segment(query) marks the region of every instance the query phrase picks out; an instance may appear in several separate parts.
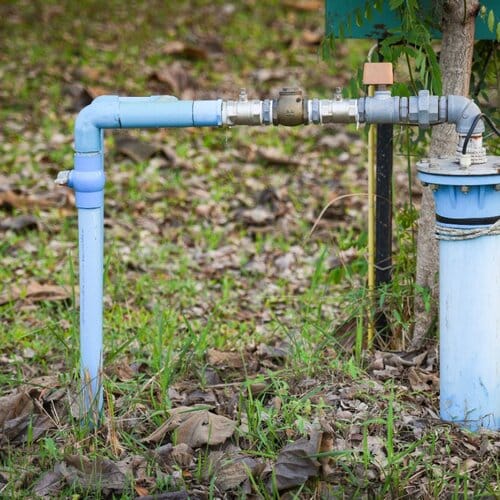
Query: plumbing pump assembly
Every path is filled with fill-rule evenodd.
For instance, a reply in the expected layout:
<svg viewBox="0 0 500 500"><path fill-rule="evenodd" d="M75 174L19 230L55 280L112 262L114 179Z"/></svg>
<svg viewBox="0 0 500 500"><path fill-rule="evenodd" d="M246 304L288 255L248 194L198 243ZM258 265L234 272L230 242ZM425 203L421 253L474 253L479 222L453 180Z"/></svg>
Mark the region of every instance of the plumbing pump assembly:
<svg viewBox="0 0 500 500"><path fill-rule="evenodd" d="M440 255L440 415L443 420L457 423L473 430L483 427L500 430L500 157L488 156L482 144L484 128L482 110L471 100L462 96L433 96L425 89L416 96L404 97L392 96L384 85L392 83L392 77L364 82L379 85L373 96L345 100L338 90L332 99L308 99L302 90L295 88L282 88L277 99L252 100L242 91L238 100L179 100L170 96L134 97L100 96L80 112L76 120L74 170L60 172L55 182L74 188L78 215L79 237L80 335L83 413L93 426L99 422L103 404L102 377L104 194L105 179L103 134L105 129L169 127L196 127L280 125L289 126L335 123L398 124L425 127L443 123L454 124L459 136L456 157L423 160L416 165L421 182L433 189L436 203L436 235L439 240ZM383 73L388 63L369 63L364 73Z"/></svg>

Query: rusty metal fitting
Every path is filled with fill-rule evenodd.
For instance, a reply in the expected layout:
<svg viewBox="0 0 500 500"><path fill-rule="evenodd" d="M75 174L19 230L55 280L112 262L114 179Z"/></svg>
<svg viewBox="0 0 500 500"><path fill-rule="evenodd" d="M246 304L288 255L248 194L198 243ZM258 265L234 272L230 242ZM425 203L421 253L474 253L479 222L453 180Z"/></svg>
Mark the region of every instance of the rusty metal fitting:
<svg viewBox="0 0 500 500"><path fill-rule="evenodd" d="M279 93L279 97L273 104L273 124L277 125L294 126L308 123L307 101L301 88L293 88L285 87Z"/></svg>

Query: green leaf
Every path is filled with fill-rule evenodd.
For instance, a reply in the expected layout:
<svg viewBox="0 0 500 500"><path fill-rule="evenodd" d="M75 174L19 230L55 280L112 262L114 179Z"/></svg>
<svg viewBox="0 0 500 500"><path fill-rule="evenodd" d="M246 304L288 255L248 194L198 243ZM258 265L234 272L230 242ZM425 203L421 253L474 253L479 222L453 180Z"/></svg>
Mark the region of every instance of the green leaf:
<svg viewBox="0 0 500 500"><path fill-rule="evenodd" d="M395 83L394 83L391 89L392 90L392 94L396 96L404 96L408 97L412 95L411 91L409 87L406 83L401 83L397 82Z"/></svg>
<svg viewBox="0 0 500 500"><path fill-rule="evenodd" d="M487 24L488 24L488 29L492 32L494 31L495 21L495 17L493 9L492 9L489 11Z"/></svg>
<svg viewBox="0 0 500 500"><path fill-rule="evenodd" d="M389 0L389 6L391 10L394 10L398 8L403 4L404 0Z"/></svg>
<svg viewBox="0 0 500 500"><path fill-rule="evenodd" d="M345 31L343 25L339 25L339 38L342 42L345 38Z"/></svg>
<svg viewBox="0 0 500 500"><path fill-rule="evenodd" d="M368 2L365 2L365 17L368 21L372 19L372 4L370 1L366 1Z"/></svg>
<svg viewBox="0 0 500 500"><path fill-rule="evenodd" d="M355 20L356 24L358 27L362 26L363 22L363 15L361 9L357 8L355 11Z"/></svg>

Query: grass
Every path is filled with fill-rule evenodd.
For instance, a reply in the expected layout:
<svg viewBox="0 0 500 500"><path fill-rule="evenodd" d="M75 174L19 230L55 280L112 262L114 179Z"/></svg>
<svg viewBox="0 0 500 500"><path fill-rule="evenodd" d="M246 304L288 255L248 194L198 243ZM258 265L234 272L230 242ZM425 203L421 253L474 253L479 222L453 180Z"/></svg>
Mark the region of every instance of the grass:
<svg viewBox="0 0 500 500"><path fill-rule="evenodd" d="M364 59L369 44L350 42L333 64L320 61L318 46L305 43L303 33L314 31L323 21L320 14L288 8L279 2L140 2L131 7L115 0L107 4L108 19L103 19L101 3L89 0L77 3L10 1L0 7L5 23L0 62L1 168L9 189L31 199L25 205L1 205L1 217L34 214L41 229L3 232L0 244L0 294L32 281L68 286L72 292L67 300L32 302L23 297L0 306L2 351L0 370L0 397L40 376L58 375L40 392L31 393L55 422L45 434L36 438L36 421L29 421L23 444L3 443L0 453L0 497L31 498L37 481L72 455L114 462L137 455L144 458L144 475L127 479L120 498L186 489L192 495L245 497L243 486L222 494L217 476L210 464L211 447L199 449L188 464L159 465L154 447L143 439L165 422L171 408L200 401L235 420L239 427L229 442L270 469L285 445L307 435L318 421L333 438L333 446L316 454L332 468L296 488L295 498L371 496L384 497L498 494L499 468L492 436L477 437L435 421L436 393L412 390L404 369L387 378L375 375L363 347L366 324L366 234L364 224L365 199L361 196L345 198L328 210L312 236L308 234L322 208L335 196L365 191L364 146L361 140L351 140L347 165L335 161L344 148L318 148L319 140L339 130L325 128L134 131L130 134L144 142L169 146L178 160L173 166L160 155L137 164L118 153L114 134L107 136L105 323L105 418L102 428L86 433L68 407L74 397L78 375L77 245L76 214L71 199L60 205L50 201L57 194L51 182L59 170L71 168L74 112L69 110L71 84L78 83L91 92L145 95L160 91L152 73L179 61L196 84L192 90L196 97L237 96L239 87L247 87L250 95L269 96L296 77L311 95L327 96L338 82L346 83ZM402 184L398 197L396 279L379 297L393 330L403 339L411 327L411 315L415 214ZM56 495L101 498L111 495L102 487L77 482L64 486ZM245 223L241 212L260 204L275 216L274 224L263 227ZM165 53L165 45L173 40L208 51L198 60ZM255 472L247 485L264 498L276 498L279 493ZM294 77L259 81L253 73L261 68L283 68ZM210 348L238 353L242 362L209 363ZM271 166L257 153L268 148L276 148L284 162ZM484 441L481 470L465 460L471 455L476 458ZM298 167L286 163L290 157L304 160ZM176 440L169 432L160 444Z"/></svg>

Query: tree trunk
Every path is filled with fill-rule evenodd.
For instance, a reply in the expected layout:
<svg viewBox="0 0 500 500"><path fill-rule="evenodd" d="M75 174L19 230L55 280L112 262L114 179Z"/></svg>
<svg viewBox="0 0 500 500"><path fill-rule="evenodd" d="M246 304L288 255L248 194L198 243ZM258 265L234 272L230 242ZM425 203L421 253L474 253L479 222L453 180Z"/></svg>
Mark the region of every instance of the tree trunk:
<svg viewBox="0 0 500 500"><path fill-rule="evenodd" d="M441 28L443 35L440 56L440 66L443 84L443 95L468 95L469 89L474 41L475 18L479 9L479 0L444 0L442 6L442 19ZM426 310L424 301L420 293L417 293L415 303L415 325L411 344L411 348L417 348L421 347L430 329L435 323L437 312L438 283L437 279L438 267L438 248L434 233L435 222L433 194L428 187L424 188L418 228L416 285L431 293L431 310ZM430 150L430 157L447 156L454 155L458 138L453 125L440 125L433 128Z"/></svg>

